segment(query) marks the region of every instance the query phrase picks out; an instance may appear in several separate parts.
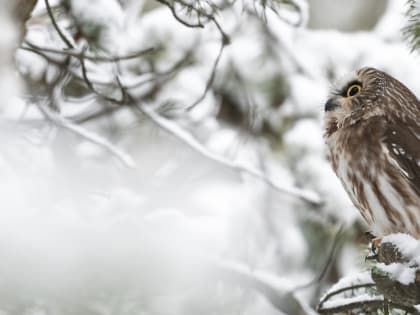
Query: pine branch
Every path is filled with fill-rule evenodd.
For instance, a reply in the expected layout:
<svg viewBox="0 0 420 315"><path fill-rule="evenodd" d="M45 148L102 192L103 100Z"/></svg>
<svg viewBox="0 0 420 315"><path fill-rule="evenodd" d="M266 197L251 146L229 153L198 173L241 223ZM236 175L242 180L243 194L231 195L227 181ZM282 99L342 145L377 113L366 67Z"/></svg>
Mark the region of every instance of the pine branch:
<svg viewBox="0 0 420 315"><path fill-rule="evenodd" d="M414 0L407 0L407 5L408 7L406 13L405 13L408 19L408 23L402 30L403 35L405 39L410 45L412 51L419 50L420 46L420 7L418 1Z"/></svg>

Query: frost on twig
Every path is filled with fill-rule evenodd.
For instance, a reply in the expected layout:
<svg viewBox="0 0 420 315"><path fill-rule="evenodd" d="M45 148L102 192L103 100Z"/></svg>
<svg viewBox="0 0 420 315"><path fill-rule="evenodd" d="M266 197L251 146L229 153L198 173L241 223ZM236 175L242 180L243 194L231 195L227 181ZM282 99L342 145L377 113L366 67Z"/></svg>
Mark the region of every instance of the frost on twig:
<svg viewBox="0 0 420 315"><path fill-rule="evenodd" d="M118 148L106 139L78 125L73 124L72 122L51 111L51 110L44 106L38 104L38 107L44 116L58 126L68 130L82 137L88 141L102 147L111 153L119 159L122 163L128 167L132 168L136 165L132 157Z"/></svg>

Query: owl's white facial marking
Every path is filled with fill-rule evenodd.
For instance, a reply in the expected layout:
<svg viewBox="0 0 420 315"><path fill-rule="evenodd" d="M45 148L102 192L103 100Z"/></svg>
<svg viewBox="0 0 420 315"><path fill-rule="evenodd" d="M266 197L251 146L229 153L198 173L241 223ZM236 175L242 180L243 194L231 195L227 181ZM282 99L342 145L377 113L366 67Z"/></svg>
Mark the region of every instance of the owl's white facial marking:
<svg viewBox="0 0 420 315"><path fill-rule="evenodd" d="M336 96L341 94L343 90L347 87L350 82L354 82L359 80L359 78L355 70L342 76L335 81L330 88L329 93L329 98Z"/></svg>
<svg viewBox="0 0 420 315"><path fill-rule="evenodd" d="M383 94L383 88L380 84L382 81L381 76L376 73L382 73L372 68L362 68L362 69L348 73L337 80L331 87L328 100L325 105L324 125L326 137L341 128L353 125L362 120L368 119L372 117L384 115L382 106L375 106L372 104L382 104L376 100Z"/></svg>

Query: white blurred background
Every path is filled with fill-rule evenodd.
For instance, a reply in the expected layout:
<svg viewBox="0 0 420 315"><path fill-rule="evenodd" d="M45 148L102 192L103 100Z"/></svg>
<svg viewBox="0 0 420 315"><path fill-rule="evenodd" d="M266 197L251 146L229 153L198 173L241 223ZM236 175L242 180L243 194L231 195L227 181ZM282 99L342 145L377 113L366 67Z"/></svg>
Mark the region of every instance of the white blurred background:
<svg viewBox="0 0 420 315"><path fill-rule="evenodd" d="M308 0L290 1L183 1L184 5L214 13L214 20L179 6L176 1L130 0L50 1L52 13L70 46L61 39L42 0L38 0L31 17L17 17L16 10L23 12L25 0L15 4L3 0L0 21L0 85L2 93L0 113L0 312L6 314L142 314L171 315L206 314L312 314L322 292L341 277L363 269L366 228L332 172L325 156L322 135L323 108L331 81L362 66L374 66L393 75L419 94L418 57L403 39L405 2L397 0L381 1ZM156 51L118 62L100 62L86 58L83 71L79 56L111 57L128 55L152 46ZM120 84L130 87L130 102L119 104L110 99L121 99ZM204 27L190 27L201 22Z"/></svg>

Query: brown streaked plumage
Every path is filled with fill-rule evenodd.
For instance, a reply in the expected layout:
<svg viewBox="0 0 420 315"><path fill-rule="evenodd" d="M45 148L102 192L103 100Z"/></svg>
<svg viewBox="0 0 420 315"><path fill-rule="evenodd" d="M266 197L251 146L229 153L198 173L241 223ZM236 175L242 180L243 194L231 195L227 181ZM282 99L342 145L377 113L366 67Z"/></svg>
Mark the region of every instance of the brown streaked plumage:
<svg viewBox="0 0 420 315"><path fill-rule="evenodd" d="M362 68L344 81L336 90L332 91L329 99L325 105L324 136L333 168L351 199L376 235L381 236L389 233L406 232L420 239L420 103L414 94L399 81L381 71L371 68Z"/></svg>

